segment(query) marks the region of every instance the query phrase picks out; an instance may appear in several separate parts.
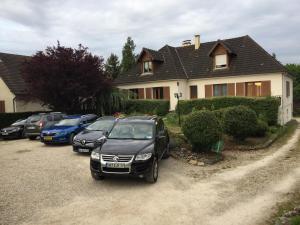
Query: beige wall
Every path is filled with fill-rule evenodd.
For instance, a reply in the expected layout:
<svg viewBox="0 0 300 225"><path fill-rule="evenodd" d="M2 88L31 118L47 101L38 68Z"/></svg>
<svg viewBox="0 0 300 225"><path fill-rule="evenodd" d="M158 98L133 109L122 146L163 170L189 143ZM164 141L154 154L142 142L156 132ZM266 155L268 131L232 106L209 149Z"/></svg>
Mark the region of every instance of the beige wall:
<svg viewBox="0 0 300 225"><path fill-rule="evenodd" d="M126 85L119 85L118 87L122 89L147 88L151 87L170 86L170 110L174 110L177 104L177 100L174 96L174 93L178 92L178 91L182 93L182 100L190 99L190 91L189 87L192 85L196 85L198 90L198 98L205 98L205 85L212 84L232 83L245 82L264 81L271 80L271 96L276 96L281 97L282 101L281 106L279 110L279 116L278 121L280 124L284 124L289 121L292 117L293 87L293 80L289 77L280 73L272 73L268 74L260 74L246 75L227 77L205 78L199 79L181 80L159 81L143 83ZM287 98L286 95L286 80L290 81L291 96ZM177 86L177 82L180 84Z"/></svg>
<svg viewBox="0 0 300 225"><path fill-rule="evenodd" d="M170 110L175 110L176 104L177 106L177 100L174 96L174 93L177 93L179 89L179 91L183 92L184 96L187 94L184 92L186 87L186 81L182 80L178 80L179 84L179 86L177 86L177 80L171 80L169 81L160 81L143 83L126 85L119 85L118 88L123 89L127 89L144 88L163 87L170 87ZM144 96L146 96L146 93L144 93Z"/></svg>
<svg viewBox="0 0 300 225"><path fill-rule="evenodd" d="M13 106L13 100L15 96L10 90L4 82L0 76L0 99L1 101L5 101L5 111L8 112L12 112L14 111Z"/></svg>
<svg viewBox="0 0 300 225"><path fill-rule="evenodd" d="M37 101L26 101L17 99L16 102L16 111L18 112L22 112L39 111L49 111L49 108L44 106L42 106L41 102Z"/></svg>
<svg viewBox="0 0 300 225"><path fill-rule="evenodd" d="M189 86L192 85L197 85L198 89L198 98L205 98L205 85L210 84L234 83L243 82L262 81L271 80L271 95L274 96L281 96L282 94L282 74L280 73L277 73L273 74L267 74L255 75L257 74L249 75L227 77L213 78L214 79L209 78L193 80L189 80L186 92L188 93L188 98L186 99L190 99Z"/></svg>

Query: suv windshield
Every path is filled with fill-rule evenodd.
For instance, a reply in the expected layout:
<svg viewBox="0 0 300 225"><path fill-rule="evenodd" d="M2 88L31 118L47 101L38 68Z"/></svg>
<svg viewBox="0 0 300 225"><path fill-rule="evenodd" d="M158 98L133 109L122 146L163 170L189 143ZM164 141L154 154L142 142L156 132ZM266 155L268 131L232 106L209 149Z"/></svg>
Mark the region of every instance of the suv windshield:
<svg viewBox="0 0 300 225"><path fill-rule="evenodd" d="M153 135L153 124L147 123L139 123L129 122L127 123L123 122L121 123L117 123L113 129L108 137L110 139L132 139L145 140L152 139Z"/></svg>
<svg viewBox="0 0 300 225"><path fill-rule="evenodd" d="M79 124L80 120L79 118L76 118L72 119L64 119L59 122L56 124L54 125L57 126L74 126Z"/></svg>
<svg viewBox="0 0 300 225"><path fill-rule="evenodd" d="M97 121L93 123L86 128L87 130L102 131L110 131L114 123L114 120L100 120L98 121Z"/></svg>

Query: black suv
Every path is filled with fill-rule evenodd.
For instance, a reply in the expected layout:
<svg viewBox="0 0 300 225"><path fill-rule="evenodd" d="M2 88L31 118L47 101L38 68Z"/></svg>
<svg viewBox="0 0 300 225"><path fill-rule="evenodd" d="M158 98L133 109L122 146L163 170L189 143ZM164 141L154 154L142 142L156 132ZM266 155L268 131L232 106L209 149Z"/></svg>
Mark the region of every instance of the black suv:
<svg viewBox="0 0 300 225"><path fill-rule="evenodd" d="M73 151L76 152L82 153L89 152L89 153L93 150L95 143L95 142L100 141L100 139L109 134L113 126L117 120L115 117L111 116L106 116L99 118L93 123L88 126L82 131L75 136L74 136L72 144L73 146Z"/></svg>
<svg viewBox="0 0 300 225"><path fill-rule="evenodd" d="M45 128L49 127L57 123L66 115L60 112L52 112L50 113L42 113L33 115L28 118L26 122L25 129L25 135L31 140L33 140L37 138L40 134L42 129Z"/></svg>
<svg viewBox="0 0 300 225"><path fill-rule="evenodd" d="M131 175L146 179L148 182L155 183L158 177L158 164L161 159L169 157L169 137L168 132L161 118L144 116L142 117L131 117L119 120L115 125L107 138L102 141L97 148L94 149L91 154L90 163L91 174L94 179L99 180L110 174L118 174Z"/></svg>

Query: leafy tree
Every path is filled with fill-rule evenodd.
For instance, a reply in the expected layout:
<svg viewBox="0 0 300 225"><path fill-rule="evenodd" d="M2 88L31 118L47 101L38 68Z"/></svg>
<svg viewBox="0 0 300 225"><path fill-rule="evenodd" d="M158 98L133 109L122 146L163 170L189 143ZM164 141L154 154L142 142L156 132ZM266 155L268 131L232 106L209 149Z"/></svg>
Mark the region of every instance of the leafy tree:
<svg viewBox="0 0 300 225"><path fill-rule="evenodd" d="M289 73L294 76L295 79L294 80L293 85L294 83L293 94L294 100L299 101L300 101L300 64L286 64L286 67Z"/></svg>
<svg viewBox="0 0 300 225"><path fill-rule="evenodd" d="M110 77L112 79L118 78L117 77L120 73L120 63L117 55L116 55L112 53L108 58L105 65L105 70L106 72Z"/></svg>
<svg viewBox="0 0 300 225"><path fill-rule="evenodd" d="M126 42L123 47L122 53L122 57L121 68L122 72L126 72L127 71L134 65L136 56L135 56L134 52L136 45L135 46L134 42L131 37L128 37Z"/></svg>
<svg viewBox="0 0 300 225"><path fill-rule="evenodd" d="M75 49L62 46L58 42L57 46L48 47L43 51L38 52L29 60L25 62L22 71L25 82L28 84L28 91L32 97L39 99L46 105L52 109L55 110L73 113L80 112L84 109L87 110L95 110L96 105L88 105L84 108L84 103L91 99L95 99L97 95L100 96L104 93L109 93L111 89L111 81L104 72L103 58L91 54L88 49L80 45Z"/></svg>

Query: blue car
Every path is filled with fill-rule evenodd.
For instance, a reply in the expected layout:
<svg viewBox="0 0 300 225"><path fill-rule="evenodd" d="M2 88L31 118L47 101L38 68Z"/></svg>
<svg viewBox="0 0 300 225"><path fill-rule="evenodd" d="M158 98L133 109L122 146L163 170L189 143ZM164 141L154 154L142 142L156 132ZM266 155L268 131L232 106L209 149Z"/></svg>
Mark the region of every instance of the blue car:
<svg viewBox="0 0 300 225"><path fill-rule="evenodd" d="M41 141L45 144L64 143L68 143L72 144L74 136L78 133L80 132L87 126L93 122L97 119L97 116L93 114L88 114L90 115L83 115L67 116L62 120L56 124L48 128L43 129L41 133Z"/></svg>

